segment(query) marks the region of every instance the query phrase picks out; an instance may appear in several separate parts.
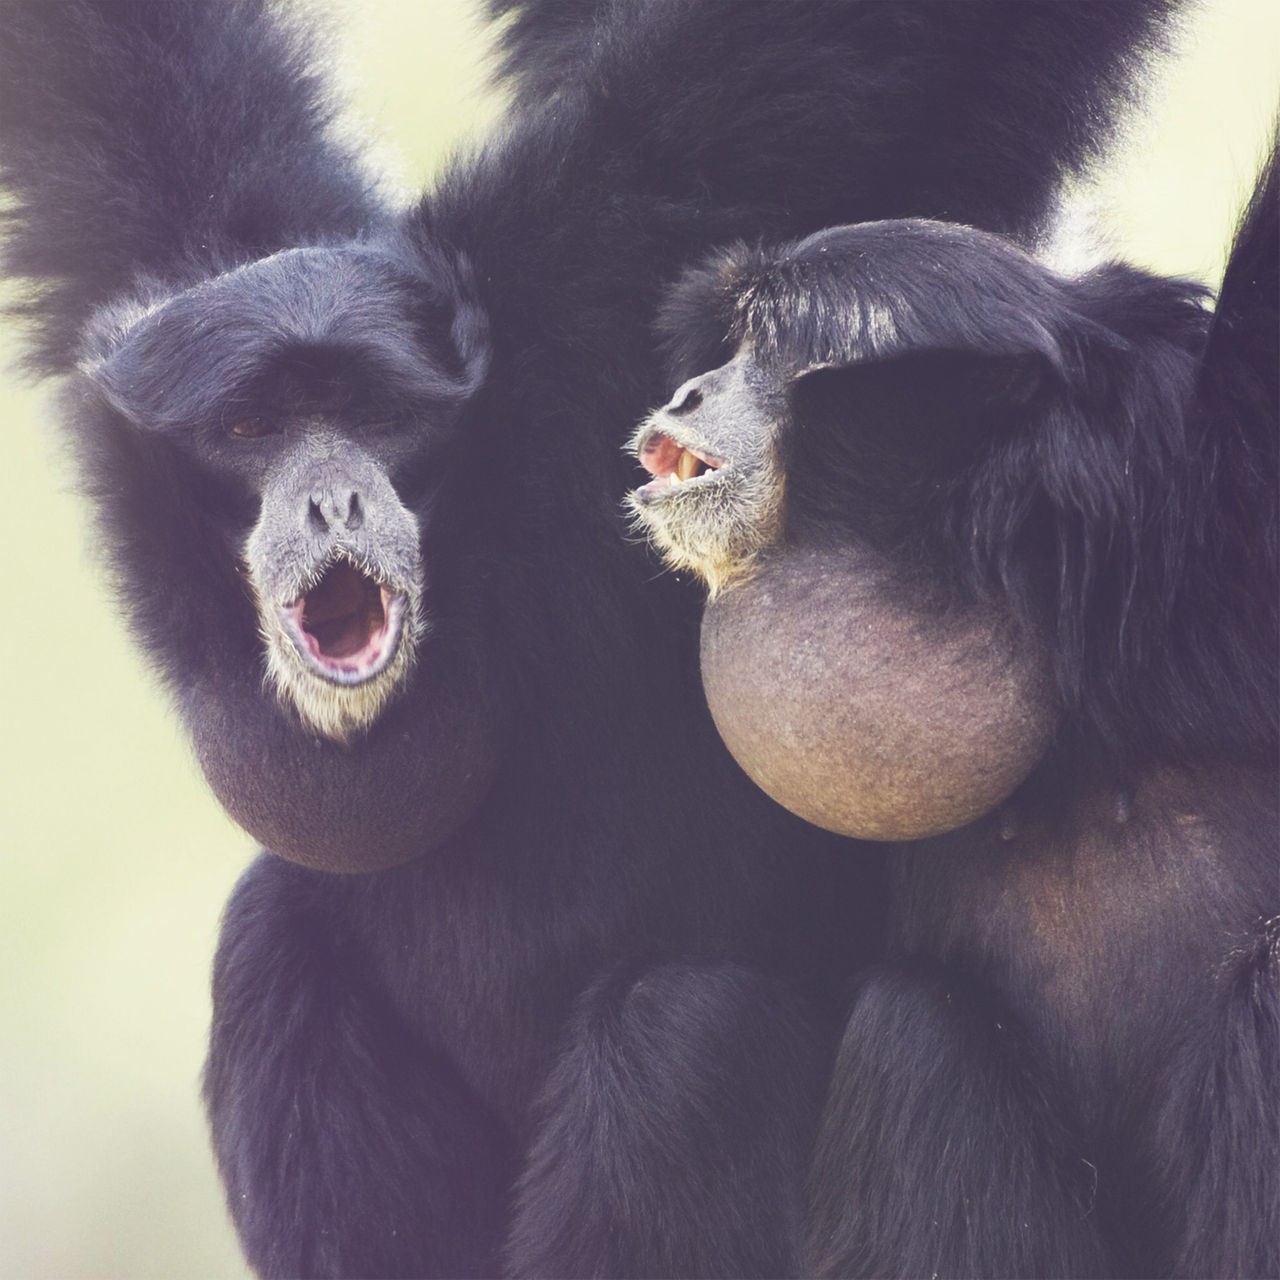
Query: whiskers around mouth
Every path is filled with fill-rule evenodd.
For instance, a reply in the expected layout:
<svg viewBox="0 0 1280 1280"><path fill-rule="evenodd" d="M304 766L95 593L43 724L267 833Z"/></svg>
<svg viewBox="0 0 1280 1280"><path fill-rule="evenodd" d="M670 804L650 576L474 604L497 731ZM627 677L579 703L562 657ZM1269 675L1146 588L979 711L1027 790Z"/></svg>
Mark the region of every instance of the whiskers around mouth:
<svg viewBox="0 0 1280 1280"><path fill-rule="evenodd" d="M417 647L425 632L421 616L421 589L417 582L403 584L386 579L373 567L341 553L332 557L298 595L286 603L258 602L261 630L266 652L268 678L283 701L293 706L310 730L341 743L371 726L408 677Z"/></svg>
<svg viewBox="0 0 1280 1280"><path fill-rule="evenodd" d="M706 447L703 442L691 443L668 431L665 417L660 425L651 420L643 424L632 439L631 451L653 478L630 492L626 501L635 529L655 546L672 569L690 571L703 580L712 596L751 573L758 551L774 538L780 517L781 479L771 461L762 466L743 467Z"/></svg>

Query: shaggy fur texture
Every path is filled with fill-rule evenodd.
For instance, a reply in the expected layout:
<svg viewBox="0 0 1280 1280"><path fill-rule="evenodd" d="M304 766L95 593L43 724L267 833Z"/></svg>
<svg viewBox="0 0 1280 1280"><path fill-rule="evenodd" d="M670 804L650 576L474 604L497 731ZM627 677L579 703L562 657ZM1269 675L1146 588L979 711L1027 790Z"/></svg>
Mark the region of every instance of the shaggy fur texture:
<svg viewBox="0 0 1280 1280"><path fill-rule="evenodd" d="M0 21L0 153L7 195L5 270L30 282L31 369L66 379L65 415L131 626L174 693L212 787L234 817L271 849L248 872L229 905L217 961L206 1097L228 1200L250 1262L265 1275L494 1275L508 1261L514 1274L777 1274L793 1266L822 1035L801 1026L874 936L860 912L876 904L866 856L836 851L758 796L724 755L701 705L696 670L697 599L621 536L620 499L631 478L619 446L661 389L661 368L648 325L661 290L695 254L739 236L787 237L874 215L951 216L1031 237L1062 169L1086 158L1164 4L682 2L517 5L507 44L519 111L493 141L405 214L378 204L359 162L326 131L332 108L305 31L266 0L12 0ZM280 450L308 446L314 418L374 459L418 529L424 631L402 679L345 744L315 733L271 691L243 557ZM355 260L385 265L387 291L343 313ZM264 409L280 415L262 438L225 429ZM316 274L291 269L288 249L309 249ZM380 866L382 873L340 877L313 868Z"/></svg>
<svg viewBox="0 0 1280 1280"><path fill-rule="evenodd" d="M839 551L862 547L898 574L897 607L914 607L920 632L979 602L999 607L1049 655L1060 729L1035 770L1001 810L950 834L898 846L891 875L890 959L861 976L835 1070L814 1164L809 1270L820 1275L1022 1275L1263 1276L1280 1272L1280 884L1277 779L1280 568L1277 541L1280 190L1272 163L1245 219L1212 317L1198 288L1111 265L1075 279L1056 276L998 237L931 222L891 222L832 229L769 253L739 245L688 275L664 308L679 381L727 340L748 367L722 386L713 375L684 382L679 399L701 394L701 418L719 422L716 398L746 389L778 415L739 405L741 419L767 431L786 481L782 528L768 503L758 514L776 571L792 549L841 573ZM874 625L875 607L852 606L858 581L824 596L835 617L827 635ZM777 594L763 591L758 648L778 643ZM749 629L752 582L732 590L734 626Z"/></svg>

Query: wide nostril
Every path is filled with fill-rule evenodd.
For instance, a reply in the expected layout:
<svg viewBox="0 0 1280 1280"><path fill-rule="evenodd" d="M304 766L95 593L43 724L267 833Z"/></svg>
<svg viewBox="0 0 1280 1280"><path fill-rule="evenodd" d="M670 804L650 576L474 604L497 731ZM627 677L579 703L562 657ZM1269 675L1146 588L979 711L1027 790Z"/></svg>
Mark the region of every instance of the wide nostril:
<svg viewBox="0 0 1280 1280"><path fill-rule="evenodd" d="M309 526L317 533L327 532L329 528L329 523L324 514L321 502L314 494L309 500L307 516Z"/></svg>
<svg viewBox="0 0 1280 1280"><path fill-rule="evenodd" d="M357 491L351 490L313 492L308 499L307 522L315 533L324 533L329 531L356 530L363 525L365 517L361 500Z"/></svg>
<svg viewBox="0 0 1280 1280"><path fill-rule="evenodd" d="M666 408L666 412L672 416L678 416L698 408L702 402L702 393L694 383L685 383L677 392Z"/></svg>

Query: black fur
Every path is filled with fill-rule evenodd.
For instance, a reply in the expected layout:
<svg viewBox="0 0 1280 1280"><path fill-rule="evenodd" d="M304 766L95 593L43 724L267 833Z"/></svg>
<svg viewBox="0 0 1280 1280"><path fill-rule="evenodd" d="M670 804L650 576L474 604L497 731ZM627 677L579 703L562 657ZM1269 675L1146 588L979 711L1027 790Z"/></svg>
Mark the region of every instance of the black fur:
<svg viewBox="0 0 1280 1280"><path fill-rule="evenodd" d="M1250 302L1248 319L1216 327L1216 346L1199 368L1210 320L1200 290L1112 264L1071 281L1057 280L1019 252L956 228L905 223L821 233L776 255L742 246L716 254L666 299L663 315L676 383L700 371L747 337L786 371L821 364L841 366L800 380L792 393L809 428L786 440L790 516L796 536L861 537L926 570L945 561L947 582L960 594L998 596L1030 632L1051 635L1057 687L1083 751L1103 750L1118 769L1149 760L1250 760L1276 740L1280 683L1266 643L1276 634L1276 600L1258 587L1275 566L1275 443L1269 428L1275 374L1265 353L1276 307L1269 295ZM909 434L905 420L886 442L841 429L857 396L872 394L873 362L899 361L895 395L932 383L947 351L967 352L971 366L1019 360L1063 388L1030 404L1040 429L1011 431L977 459L966 458L953 421L944 436ZM987 417L1028 417L1021 401L1002 411L998 401ZM1257 224L1245 241L1254 257L1268 230ZM892 331L877 338L876 310L893 316ZM1237 307L1234 268L1223 299L1229 313ZM1199 408L1191 404L1197 376L1206 385ZM957 479L952 473L958 458L971 466Z"/></svg>
<svg viewBox="0 0 1280 1280"><path fill-rule="evenodd" d="M805 1173L826 1071L825 1039L792 994L739 967L671 965L641 973L612 976L580 1000L571 1035L572 1048L554 1068L539 1107L543 1120L521 1176L520 1195L555 1207L555 1216L522 1214L517 1222L512 1251L530 1274L780 1276L796 1267L792 1243L803 1232Z"/></svg>
<svg viewBox="0 0 1280 1280"><path fill-rule="evenodd" d="M787 214L810 230L831 224L836 207L856 210L842 220L923 214L1033 239L1061 176L1095 157L1117 106L1131 101L1141 52L1157 32L1152 19L1177 8L1175 3L1080 4L1027 4L1019 0L907 3L812 0L793 5L614 0L487 0L490 11L514 16L504 31L505 69L523 104L564 100L565 82L578 79L596 96L601 120L635 142L653 191L684 200L703 192L731 201L747 196L723 185L729 173L755 195L788 191ZM767 237L769 216L748 230ZM729 83L739 90L728 103Z"/></svg>
<svg viewBox="0 0 1280 1280"><path fill-rule="evenodd" d="M1273 162L1242 226L1212 318L1199 289L1116 266L1062 279L998 238L932 222L891 222L828 230L775 251L728 248L686 276L663 310L677 384L725 346L751 351L764 403L786 386L784 540L806 546L869 545L890 558L922 611L996 601L1050 652L1062 728L1044 760L1002 810L951 834L898 847L892 874L889 962L865 976L855 994L816 1151L809 1264L816 1274L1259 1276L1280 1273L1280 988L1277 775L1280 566L1276 541L1280 202ZM964 414L976 387L980 412Z"/></svg>
<svg viewBox="0 0 1280 1280"><path fill-rule="evenodd" d="M627 472L619 445L661 384L648 322L661 289L695 253L734 236L786 236L869 215L947 214L1031 237L1061 169L1086 157L1140 46L1169 5L751 3L616 3L531 39L555 6L522 5L508 46L521 112L478 157L456 166L418 207L402 215L375 200L358 162L325 132L332 105L311 61L310 38L279 7L256 0L11 0L0 23L0 159L8 195L5 271L28 280L33 370L66 378L65 414L132 626L173 690L215 792L270 848L315 867L400 864L371 876L331 876L265 853L230 901L214 977L215 1016L205 1092L229 1202L251 1264L267 1275L493 1274L511 1216L513 1273L772 1273L793 1264L796 1184L812 1118L801 1076L824 1039L796 1028L870 945L871 867L758 797L721 751L699 698L694 657L697 601L618 535ZM264 693L258 623L240 569L268 464L317 420L374 459L420 527L428 630L406 687L367 731L347 746L303 731L291 709ZM663 1133L669 1098L696 1111L700 1135ZM262 440L235 438L244 413L277 415ZM671 1159L688 1165L689 1213L669 1186Z"/></svg>
<svg viewBox="0 0 1280 1280"><path fill-rule="evenodd" d="M1097 1227L1097 1176L1081 1142L1064 1122L1062 1102L1065 1085L1006 1009L958 966L946 968L919 957L868 971L856 989L815 1154L811 1191L811 1243L806 1273L827 1276L935 1275L942 1276L1104 1276L1116 1274Z"/></svg>

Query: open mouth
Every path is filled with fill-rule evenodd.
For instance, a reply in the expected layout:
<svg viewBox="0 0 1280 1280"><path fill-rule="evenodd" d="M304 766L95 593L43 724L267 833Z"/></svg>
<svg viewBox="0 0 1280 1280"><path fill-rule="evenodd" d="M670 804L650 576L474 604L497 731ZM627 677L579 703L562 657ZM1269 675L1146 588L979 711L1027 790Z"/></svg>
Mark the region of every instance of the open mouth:
<svg viewBox="0 0 1280 1280"><path fill-rule="evenodd" d="M345 559L336 559L328 565L320 579L310 590L280 610L285 629L297 652L316 673L338 684L360 684L382 673L395 655L402 636L407 594L377 581L358 566Z"/></svg>
<svg viewBox="0 0 1280 1280"><path fill-rule="evenodd" d="M649 502L688 485L703 484L716 479L716 474L724 465L723 460L681 444L671 436L655 430L646 436L637 451L638 460L654 478L635 492L640 501Z"/></svg>

